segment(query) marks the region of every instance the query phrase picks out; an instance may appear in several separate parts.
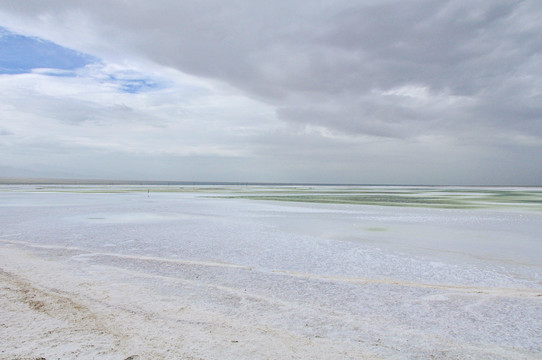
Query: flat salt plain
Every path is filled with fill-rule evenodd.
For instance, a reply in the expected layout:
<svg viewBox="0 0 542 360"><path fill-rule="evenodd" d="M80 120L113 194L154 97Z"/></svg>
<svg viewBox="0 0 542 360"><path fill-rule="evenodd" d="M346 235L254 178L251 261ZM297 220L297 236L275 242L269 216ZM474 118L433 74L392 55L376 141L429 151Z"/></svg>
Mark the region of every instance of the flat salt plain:
<svg viewBox="0 0 542 360"><path fill-rule="evenodd" d="M63 186L1 185L0 196L0 359L70 358L91 359L253 359L542 359L542 188L375 187L303 186Z"/></svg>

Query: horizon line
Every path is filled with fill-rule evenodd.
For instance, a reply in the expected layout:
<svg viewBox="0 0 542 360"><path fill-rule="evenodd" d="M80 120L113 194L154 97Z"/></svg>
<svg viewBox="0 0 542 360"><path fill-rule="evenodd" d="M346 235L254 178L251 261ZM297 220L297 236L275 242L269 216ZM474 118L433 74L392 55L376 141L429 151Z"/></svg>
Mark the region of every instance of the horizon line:
<svg viewBox="0 0 542 360"><path fill-rule="evenodd" d="M520 185L502 184L409 184L387 183L331 183L309 182L265 182L243 181L208 181L194 180L190 181L184 180L140 180L134 179L130 180L112 179L88 179L66 178L38 178L0 177L0 185L179 185L188 186L203 185L254 186L394 186L417 187L541 187L542 185L528 185L524 184Z"/></svg>

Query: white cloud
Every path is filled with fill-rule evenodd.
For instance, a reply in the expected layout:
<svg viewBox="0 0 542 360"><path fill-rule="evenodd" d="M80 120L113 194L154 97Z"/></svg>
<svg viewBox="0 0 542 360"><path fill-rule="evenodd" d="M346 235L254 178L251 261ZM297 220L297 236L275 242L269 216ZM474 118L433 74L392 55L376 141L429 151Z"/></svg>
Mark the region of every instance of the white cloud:
<svg viewBox="0 0 542 360"><path fill-rule="evenodd" d="M250 152L244 139L275 125L274 115L268 106L248 98L224 85L211 81L204 81L171 69L160 70L155 67L150 73L145 74L140 67L126 67L115 64L97 64L82 69L72 77L49 76L47 70L28 74L0 76L0 96L2 100L0 110L0 124L4 132L11 134L10 143L3 146L3 151L11 160L8 165L28 165L16 154L25 153L25 159L34 147L36 156L40 155L44 147L68 152L74 149L92 149L112 153L144 154L151 155L165 154L175 156L208 156L223 157L248 156ZM161 85L146 91L131 93L122 91L120 83L150 75L153 81Z"/></svg>

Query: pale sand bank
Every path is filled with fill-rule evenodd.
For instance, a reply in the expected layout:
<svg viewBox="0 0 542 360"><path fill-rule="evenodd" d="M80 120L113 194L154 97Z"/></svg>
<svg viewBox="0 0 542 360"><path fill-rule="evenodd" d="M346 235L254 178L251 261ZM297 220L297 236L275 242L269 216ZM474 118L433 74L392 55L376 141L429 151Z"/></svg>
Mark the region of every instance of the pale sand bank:
<svg viewBox="0 0 542 360"><path fill-rule="evenodd" d="M372 342L362 337L357 340L345 337L343 341L333 336L327 337L325 333L346 331L356 323L344 323L344 330L333 321L347 321L343 312L326 309L305 319L312 332L289 331L279 321L274 328L271 310L278 318L283 310L286 324L295 304L260 298L253 294L240 294L238 290L215 284L203 285L220 292L215 307L204 308L201 304L190 302L190 296L171 297L153 292L148 286L137 286L138 278L174 284L172 279L107 267L93 267L91 277L88 272L49 260L41 259L15 248L1 247L2 268L0 275L0 337L3 343L0 359L76 359L157 359L331 359L430 358L453 359L469 354L481 359L537 359L537 353L507 346L455 343L434 339L442 348L429 343L429 349L408 341L414 335L406 328L397 328L382 314L376 313L368 318L368 325L376 331L384 329L394 339L393 343L376 337ZM541 293L535 290L467 288L450 288L450 294L429 296L424 299L428 304L446 304L450 296L467 297L473 310L501 297L523 301L529 306L538 306ZM247 308L242 302L252 303L248 308L254 312L246 315L246 322L233 308ZM392 286L418 287L420 284L382 284ZM220 305L231 306L231 314ZM308 309L313 306L308 298ZM368 329L357 328L361 333Z"/></svg>
<svg viewBox="0 0 542 360"><path fill-rule="evenodd" d="M329 359L333 358L350 359L375 359L380 358L366 350L357 349L348 344L310 337L261 326L252 326L237 318L230 318L225 314L197 308L183 301L171 302L134 285L100 281L90 282L88 278L65 275L71 272L65 266L42 260L12 248L0 248L0 256L3 260L0 272L0 337L2 341L1 359L99 359L234 359Z"/></svg>

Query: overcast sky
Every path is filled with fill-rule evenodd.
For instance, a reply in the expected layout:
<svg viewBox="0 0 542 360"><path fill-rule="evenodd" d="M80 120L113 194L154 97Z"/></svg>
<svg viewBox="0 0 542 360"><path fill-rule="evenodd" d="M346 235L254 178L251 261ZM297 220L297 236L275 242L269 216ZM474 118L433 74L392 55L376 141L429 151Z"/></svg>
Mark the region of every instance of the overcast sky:
<svg viewBox="0 0 542 360"><path fill-rule="evenodd" d="M409 1L405 0L313 1L98 0L94 1L52 0L0 1L0 176L161 180L415 184L542 184L542 0L509 1L491 0Z"/></svg>

